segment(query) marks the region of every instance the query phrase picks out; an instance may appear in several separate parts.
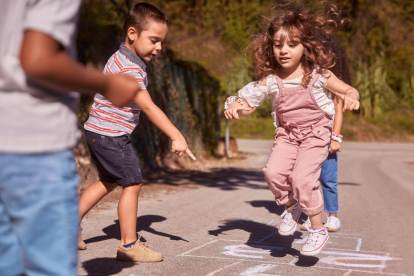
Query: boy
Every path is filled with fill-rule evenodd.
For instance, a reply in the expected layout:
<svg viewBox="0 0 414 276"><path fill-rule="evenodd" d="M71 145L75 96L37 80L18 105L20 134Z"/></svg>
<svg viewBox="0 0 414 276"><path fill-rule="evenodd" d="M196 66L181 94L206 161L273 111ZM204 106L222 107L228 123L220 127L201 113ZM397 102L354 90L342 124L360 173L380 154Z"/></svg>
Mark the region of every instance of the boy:
<svg viewBox="0 0 414 276"><path fill-rule="evenodd" d="M0 1L0 148L0 275L77 275L77 251L78 203L76 166L71 150L80 136L76 111L76 94L67 92L76 90L89 95L99 92L118 105L122 105L131 100L140 88L133 78L123 75L104 76L100 71L87 69L70 58L70 54L74 53L77 14L80 6L80 0L45 0L41 1L21 0Z"/></svg>
<svg viewBox="0 0 414 276"><path fill-rule="evenodd" d="M172 151L181 157L187 152L195 161L195 158L189 150L185 139L164 114L153 102L146 88L147 84L146 64L161 51L161 44L168 31L166 15L152 5L145 3L139 3L134 6L129 13L124 23L125 42L121 44L119 49L108 61L103 72L109 75L118 72L134 76L139 84L141 89L134 98L134 102L122 108L116 108L103 95L96 94L89 118L85 124L85 133L88 146L93 160L99 172L100 180L94 183L85 190L80 199L80 218L82 219L93 206L108 193L115 189L117 185L124 188L118 204L118 215L120 224L121 242L118 247L116 259L120 261L143 262L157 262L163 260L162 254L149 249L146 244L137 239L136 230L138 199L143 179L139 166L139 161L133 150L129 136L138 124L140 111L145 112L149 119L172 140ZM80 249L86 249L86 245L80 237L78 247Z"/></svg>

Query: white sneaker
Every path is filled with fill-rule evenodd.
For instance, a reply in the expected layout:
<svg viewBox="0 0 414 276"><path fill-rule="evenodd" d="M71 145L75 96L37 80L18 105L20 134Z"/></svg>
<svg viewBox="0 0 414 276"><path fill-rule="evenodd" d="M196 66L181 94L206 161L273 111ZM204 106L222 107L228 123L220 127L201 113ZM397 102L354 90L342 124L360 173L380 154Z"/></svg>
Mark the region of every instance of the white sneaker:
<svg viewBox="0 0 414 276"><path fill-rule="evenodd" d="M329 232L336 232L340 230L340 221L337 217L329 216L326 223L325 222L324 226Z"/></svg>
<svg viewBox="0 0 414 276"><path fill-rule="evenodd" d="M329 236L328 232L326 228L317 228L319 229L311 228L306 229L310 232L307 238L306 242L302 247L300 251L301 254L307 256L314 256L320 253L329 240Z"/></svg>
<svg viewBox="0 0 414 276"><path fill-rule="evenodd" d="M297 223L299 219L301 212L299 205L298 206L298 202L284 211L281 216L282 219L278 229L279 234L283 236L287 236L292 234L296 231L297 227Z"/></svg>
<svg viewBox="0 0 414 276"><path fill-rule="evenodd" d="M300 226L300 230L305 231L306 231L311 227L311 223L309 217L308 217L306 221Z"/></svg>

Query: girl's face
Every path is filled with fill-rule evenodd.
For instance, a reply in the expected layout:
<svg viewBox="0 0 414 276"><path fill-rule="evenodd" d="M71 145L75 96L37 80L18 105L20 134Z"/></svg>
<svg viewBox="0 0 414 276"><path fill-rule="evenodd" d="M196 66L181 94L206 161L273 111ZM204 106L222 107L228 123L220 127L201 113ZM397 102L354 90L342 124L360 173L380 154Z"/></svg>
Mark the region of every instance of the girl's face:
<svg viewBox="0 0 414 276"><path fill-rule="evenodd" d="M301 63L301 59L304 53L304 46L297 40L291 38L287 32L281 29L274 34L273 48L274 54L277 61L283 69L288 69L295 70L299 68Z"/></svg>
<svg viewBox="0 0 414 276"><path fill-rule="evenodd" d="M128 38L132 41L132 45L133 49L138 56L145 61L148 62L160 52L162 48L161 44L167 35L168 29L167 25L164 23L154 21L150 21L146 30L143 30L139 35L135 29L131 27L132 31L128 31Z"/></svg>

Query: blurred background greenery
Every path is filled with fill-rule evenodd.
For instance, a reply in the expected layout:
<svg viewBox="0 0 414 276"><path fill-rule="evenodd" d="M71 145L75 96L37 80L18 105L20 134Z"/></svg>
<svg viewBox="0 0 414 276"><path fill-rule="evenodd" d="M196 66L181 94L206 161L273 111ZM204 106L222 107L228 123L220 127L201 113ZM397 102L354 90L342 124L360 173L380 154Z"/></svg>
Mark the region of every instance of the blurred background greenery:
<svg viewBox="0 0 414 276"><path fill-rule="evenodd" d="M198 152L212 153L216 141L225 132L219 128L225 124L222 114L222 103L226 95L235 95L240 88L254 79L252 64L248 48L251 38L260 28L274 11L272 7L275 1L265 0L153 0L148 2L158 7L166 13L169 19L169 33L164 45L163 55L150 65L149 83L159 82L150 88L156 103L166 108L167 114L192 141ZM353 85L358 89L361 95L361 111L347 114L342 131L346 140L383 141L414 141L414 0L338 0L334 2L352 22L335 37L345 51L351 71ZM134 2L127 0L85 0L81 12L78 45L79 59L87 65L101 68L123 39L122 26L125 13ZM231 135L238 138L262 138L273 139L274 128L270 118L270 100L249 118L231 122ZM80 119L85 120L90 100L83 98L80 107ZM305 4L315 8L319 5L318 1L304 0ZM162 135L151 129L151 135L155 135L157 142ZM149 131L144 117L143 131ZM175 116L176 112L181 112L181 116Z"/></svg>

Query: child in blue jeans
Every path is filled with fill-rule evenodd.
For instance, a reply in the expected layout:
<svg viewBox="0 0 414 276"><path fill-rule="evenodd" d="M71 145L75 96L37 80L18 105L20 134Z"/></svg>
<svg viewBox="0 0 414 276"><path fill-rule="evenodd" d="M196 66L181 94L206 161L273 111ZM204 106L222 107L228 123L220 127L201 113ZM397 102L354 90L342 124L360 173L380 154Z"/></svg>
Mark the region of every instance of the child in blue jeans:
<svg viewBox="0 0 414 276"><path fill-rule="evenodd" d="M334 125L331 140L328 157L323 163L320 178L324 199L324 206L325 212L329 214L327 221L323 226L330 232L335 232L340 230L340 221L337 216L338 210L338 191L337 187L338 159L338 154L341 150L342 137L339 133L342 125L343 115L342 111L343 105L342 100L337 97L334 98L335 106L335 112ZM311 225L309 217L304 224L299 228L304 231L307 230L306 226L310 227Z"/></svg>
<svg viewBox="0 0 414 276"><path fill-rule="evenodd" d="M324 199L324 207L325 211L328 215L327 222L323 225L331 232L335 232L340 230L340 221L337 216L339 207L338 200L338 191L337 187L338 179L338 152L341 152L342 135L339 134L341 130L343 118L343 101L337 97L334 99L335 107L335 114L332 139L330 145L329 153L327 159L323 162L320 178ZM351 82L350 72L345 54L343 50L335 39L331 37L327 37L327 40L331 42L333 51L336 56L336 65L332 68L332 72L339 78L346 83L350 85L352 81ZM310 222L308 218L307 220L300 228L301 230L306 231L306 225L310 226Z"/></svg>

